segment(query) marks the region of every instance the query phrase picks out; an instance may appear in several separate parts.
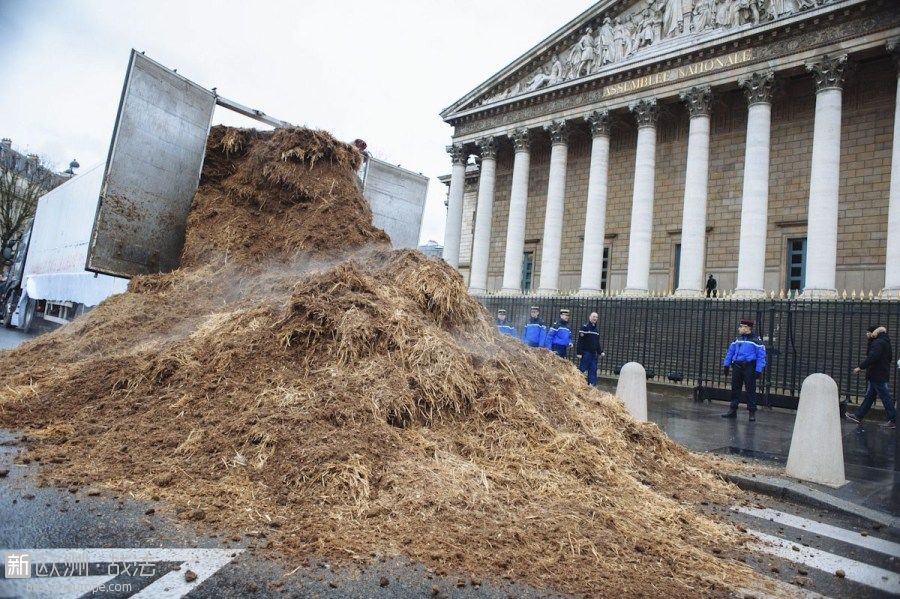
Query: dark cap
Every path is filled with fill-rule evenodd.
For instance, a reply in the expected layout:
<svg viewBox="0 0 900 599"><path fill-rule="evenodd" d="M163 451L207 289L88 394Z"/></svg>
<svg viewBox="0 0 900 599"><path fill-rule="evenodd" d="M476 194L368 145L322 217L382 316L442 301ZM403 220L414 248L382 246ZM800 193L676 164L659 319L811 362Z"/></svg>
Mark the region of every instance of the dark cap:
<svg viewBox="0 0 900 599"><path fill-rule="evenodd" d="M867 332L872 333L879 328L880 325L872 325L867 328Z"/></svg>
<svg viewBox="0 0 900 599"><path fill-rule="evenodd" d="M537 306L531 306L530 310L536 311L540 311L540 308Z"/></svg>
<svg viewBox="0 0 900 599"><path fill-rule="evenodd" d="M755 323L753 322L755 321L747 320L741 320L740 323L742 325L749 326L747 327L753 328Z"/></svg>
<svg viewBox="0 0 900 599"><path fill-rule="evenodd" d="M566 314L566 315L570 314L570 313L569 309L561 309L560 311L560 315Z"/></svg>
<svg viewBox="0 0 900 599"><path fill-rule="evenodd" d="M504 315L508 312L504 309L498 309L497 312L498 315Z"/></svg>

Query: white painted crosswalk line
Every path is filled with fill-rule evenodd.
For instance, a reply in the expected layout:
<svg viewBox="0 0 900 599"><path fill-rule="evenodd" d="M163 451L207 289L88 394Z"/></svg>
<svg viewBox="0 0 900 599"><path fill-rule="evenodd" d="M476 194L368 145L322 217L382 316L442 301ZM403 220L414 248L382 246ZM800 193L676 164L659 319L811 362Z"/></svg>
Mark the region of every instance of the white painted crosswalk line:
<svg viewBox="0 0 900 599"><path fill-rule="evenodd" d="M747 531L760 542L751 544L752 549L807 566L825 572L832 573L843 569L846 579L887 593L896 594L900 593L900 574L827 552L809 547L805 547L769 534L753 530Z"/></svg>
<svg viewBox="0 0 900 599"><path fill-rule="evenodd" d="M753 516L757 518L768 520L793 528L810 532L819 535L891 556L900 556L900 544L869 536L863 536L859 533L831 525L814 521L791 514L774 510L769 508L754 508L738 506L734 508L735 511Z"/></svg>

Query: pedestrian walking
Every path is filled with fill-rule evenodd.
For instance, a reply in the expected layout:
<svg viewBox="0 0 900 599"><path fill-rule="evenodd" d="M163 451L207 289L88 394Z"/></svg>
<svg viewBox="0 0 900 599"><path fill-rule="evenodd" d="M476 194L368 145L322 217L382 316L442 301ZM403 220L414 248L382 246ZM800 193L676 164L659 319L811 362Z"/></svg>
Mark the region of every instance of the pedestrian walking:
<svg viewBox="0 0 900 599"><path fill-rule="evenodd" d="M538 306L531 306L530 311L530 318L523 328L522 335L522 341L527 345L531 347L543 347L546 339L546 326L544 322L540 317L540 310Z"/></svg>
<svg viewBox="0 0 900 599"><path fill-rule="evenodd" d="M500 334L515 337L517 337L517 333L515 327L510 324L507 320L507 312L504 308L497 311L497 329Z"/></svg>
<svg viewBox="0 0 900 599"><path fill-rule="evenodd" d="M717 281L714 277L713 274L709 274L706 283L706 297L717 297Z"/></svg>
<svg viewBox="0 0 900 599"><path fill-rule="evenodd" d="M739 336L730 344L723 362L724 370L727 375L731 370L731 399L729 412L722 414L722 418L736 418L741 396L742 386L746 391L748 412L750 421L755 421L755 414L757 409L756 396L756 380L766 366L766 349L760 337L753 333L754 322L749 320L741 320L738 329Z"/></svg>
<svg viewBox="0 0 900 599"><path fill-rule="evenodd" d="M846 413L845 417L849 420L859 424L871 408L877 395L883 404L887 421L886 425L891 428L896 428L896 415L895 406L890 393L889 384L890 372L893 362L892 347L885 327L874 325L867 328L868 345L866 358L852 371L858 375L862 370L866 370L867 388L863 402L855 411Z"/></svg>
<svg viewBox="0 0 900 599"><path fill-rule="evenodd" d="M549 330L546 337L545 346L549 350L563 358L567 357L568 348L572 346L572 334L569 323L569 317L570 313L568 309L562 309L559 314L559 318L553 326Z"/></svg>
<svg viewBox="0 0 900 599"><path fill-rule="evenodd" d="M576 353L579 360L579 370L586 375L587 383L592 386L596 385L597 381L598 355L600 358L605 356L597 327L598 315L596 312L591 312L588 321L579 330L576 348Z"/></svg>

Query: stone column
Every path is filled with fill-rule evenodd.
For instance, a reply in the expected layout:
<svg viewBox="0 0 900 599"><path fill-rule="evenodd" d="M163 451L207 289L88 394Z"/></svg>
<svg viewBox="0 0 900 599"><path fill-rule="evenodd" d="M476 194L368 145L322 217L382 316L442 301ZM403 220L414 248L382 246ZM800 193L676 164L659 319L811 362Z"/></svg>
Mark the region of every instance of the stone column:
<svg viewBox="0 0 900 599"><path fill-rule="evenodd" d="M765 293L765 262L768 219L767 215L770 151L771 101L774 82L773 71L762 71L739 79L739 85L743 88L749 104L745 152L737 281L736 295L744 297L763 297Z"/></svg>
<svg viewBox="0 0 900 599"><path fill-rule="evenodd" d="M565 186L567 165L567 153L568 129L565 121L555 121L545 127L550 134L552 143L550 160L549 177L542 244L541 268L538 292L548 294L558 293L558 284L561 249Z"/></svg>
<svg viewBox="0 0 900 599"><path fill-rule="evenodd" d="M843 76L847 59L846 55L834 56L824 56L820 61L806 65L808 70L814 74L816 86L816 99L808 212L806 271L806 283L802 294L804 298L820 298L835 297L838 210L842 93Z"/></svg>
<svg viewBox="0 0 900 599"><path fill-rule="evenodd" d="M463 200L464 196L466 163L468 159L468 154L463 144L453 144L446 148L451 157L452 167L448 203L447 218L445 228L445 236L442 256L444 260L454 268L458 268L463 211Z"/></svg>
<svg viewBox="0 0 900 599"><path fill-rule="evenodd" d="M687 105L690 116L681 236L681 249L679 271L679 278L676 295L682 297L699 297L705 288L704 277L706 221L710 134L710 107L712 96L710 86L695 86L681 93L680 97Z"/></svg>
<svg viewBox="0 0 900 599"><path fill-rule="evenodd" d="M629 107L635 116L638 128L635 171L629 241L629 249L625 295L638 296L648 294L649 281L655 174L656 125L658 116L658 107L655 99L633 101Z"/></svg>
<svg viewBox="0 0 900 599"><path fill-rule="evenodd" d="M886 251L885 294L892 298L896 298L900 292L900 37L890 41L886 47L893 57L898 77L897 84L894 119L893 140L889 202L888 225Z"/></svg>
<svg viewBox="0 0 900 599"><path fill-rule="evenodd" d="M513 132L511 136L515 150L511 188L502 290L505 293L521 293L522 268L526 220L530 159L530 135L527 129L523 128Z"/></svg>
<svg viewBox="0 0 900 599"><path fill-rule="evenodd" d="M592 145L588 187L581 278L579 295L598 295L601 290L607 197L610 135L610 119L608 110L595 110L586 117L591 129L592 137Z"/></svg>
<svg viewBox="0 0 900 599"><path fill-rule="evenodd" d="M481 154L481 161L472 255L470 271L469 289L471 293L485 293L487 289L487 276L492 216L492 209L495 183L496 161L496 141L494 137L487 137L477 141Z"/></svg>

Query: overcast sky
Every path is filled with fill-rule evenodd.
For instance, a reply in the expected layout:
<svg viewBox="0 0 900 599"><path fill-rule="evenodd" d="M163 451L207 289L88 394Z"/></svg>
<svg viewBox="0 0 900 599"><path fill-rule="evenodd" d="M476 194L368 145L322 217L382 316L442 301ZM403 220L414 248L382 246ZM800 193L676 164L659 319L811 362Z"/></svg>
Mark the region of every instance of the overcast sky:
<svg viewBox="0 0 900 599"><path fill-rule="evenodd" d="M435 178L451 170L445 149L452 131L437 114L592 4L589 0L405 0L264 2L155 0L53 1L0 0L0 137L10 137L16 149L41 155L61 170L75 156L84 167L105 160L130 49L134 47L207 88L216 87L222 95L287 121L329 130L342 140L365 139L375 156L431 177L421 239L443 240L446 188ZM213 122L247 126L258 124L218 108Z"/></svg>

